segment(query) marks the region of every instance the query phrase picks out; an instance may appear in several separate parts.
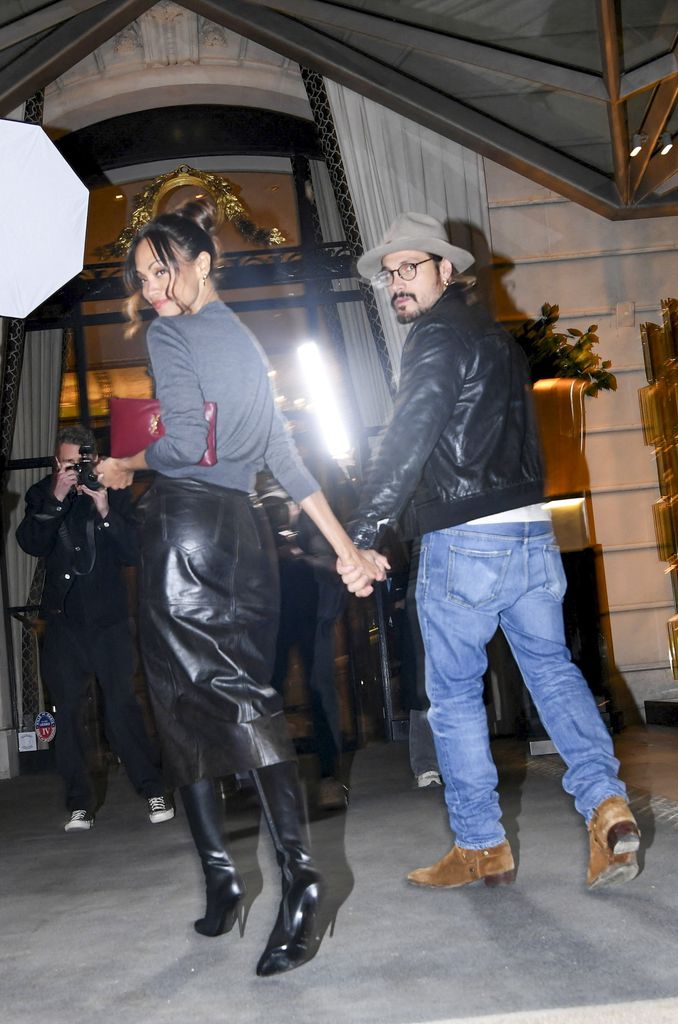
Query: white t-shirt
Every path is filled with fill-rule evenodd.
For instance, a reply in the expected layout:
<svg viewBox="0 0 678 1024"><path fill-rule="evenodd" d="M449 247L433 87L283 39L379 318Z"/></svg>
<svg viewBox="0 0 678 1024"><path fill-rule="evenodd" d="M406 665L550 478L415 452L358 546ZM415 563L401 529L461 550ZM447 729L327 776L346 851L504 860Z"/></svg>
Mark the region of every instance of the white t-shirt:
<svg viewBox="0 0 678 1024"><path fill-rule="evenodd" d="M508 510L504 512L468 521L467 525L516 522L543 521L551 521L551 512L542 504L540 503Z"/></svg>

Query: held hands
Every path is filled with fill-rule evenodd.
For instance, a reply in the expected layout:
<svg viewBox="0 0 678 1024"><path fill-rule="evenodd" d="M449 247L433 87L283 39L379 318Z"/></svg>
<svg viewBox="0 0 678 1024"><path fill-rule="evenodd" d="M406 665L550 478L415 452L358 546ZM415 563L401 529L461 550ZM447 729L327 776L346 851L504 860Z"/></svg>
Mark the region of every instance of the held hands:
<svg viewBox="0 0 678 1024"><path fill-rule="evenodd" d="M103 487L115 490L123 489L131 485L133 481L134 472L126 467L120 459L109 457L99 461L97 465L97 474Z"/></svg>
<svg viewBox="0 0 678 1024"><path fill-rule="evenodd" d="M300 502L301 507L310 517L338 556L336 567L349 591L360 597L368 597L373 591L371 584L373 580L383 580L390 565L385 557L372 550L358 550L337 519L322 492L317 490Z"/></svg>
<svg viewBox="0 0 678 1024"><path fill-rule="evenodd" d="M349 557L343 561L338 558L336 566L337 570L348 590L357 596L363 598L368 596L373 592L372 581L385 579L386 571L391 568L388 561L384 556L373 550L359 550L354 547Z"/></svg>

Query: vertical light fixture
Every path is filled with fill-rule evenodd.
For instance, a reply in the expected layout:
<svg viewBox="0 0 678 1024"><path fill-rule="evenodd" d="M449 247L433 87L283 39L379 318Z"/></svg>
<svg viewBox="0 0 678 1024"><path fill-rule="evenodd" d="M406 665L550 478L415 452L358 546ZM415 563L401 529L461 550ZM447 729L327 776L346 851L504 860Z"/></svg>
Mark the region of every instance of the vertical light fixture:
<svg viewBox="0 0 678 1024"><path fill-rule="evenodd" d="M673 147L673 143L671 135L668 131L662 133L660 140L661 150L661 156L667 155Z"/></svg>
<svg viewBox="0 0 678 1024"><path fill-rule="evenodd" d="M630 152L630 156L633 157L637 156L640 152L645 141L647 141L647 137L642 133L637 132L633 134Z"/></svg>
<svg viewBox="0 0 678 1024"><path fill-rule="evenodd" d="M339 409L324 359L317 343L313 341L307 341L298 346L297 352L302 368L313 410L317 418L323 438L333 458L342 458L348 456L351 446Z"/></svg>

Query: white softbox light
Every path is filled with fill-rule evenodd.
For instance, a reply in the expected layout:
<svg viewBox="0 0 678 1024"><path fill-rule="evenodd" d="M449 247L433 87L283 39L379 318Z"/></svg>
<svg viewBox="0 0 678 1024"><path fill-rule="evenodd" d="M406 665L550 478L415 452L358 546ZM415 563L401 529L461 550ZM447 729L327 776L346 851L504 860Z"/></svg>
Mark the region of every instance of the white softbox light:
<svg viewBox="0 0 678 1024"><path fill-rule="evenodd" d="M22 319L82 270L89 193L40 126L0 118L0 316Z"/></svg>

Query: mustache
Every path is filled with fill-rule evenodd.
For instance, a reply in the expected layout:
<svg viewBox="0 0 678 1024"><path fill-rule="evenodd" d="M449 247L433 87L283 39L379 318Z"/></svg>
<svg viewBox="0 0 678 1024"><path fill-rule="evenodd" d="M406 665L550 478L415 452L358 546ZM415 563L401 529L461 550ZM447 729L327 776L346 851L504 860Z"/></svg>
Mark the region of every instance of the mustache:
<svg viewBox="0 0 678 1024"><path fill-rule="evenodd" d="M408 298L417 301L414 295L403 290L400 290L392 296L390 301L393 308L397 300L403 298Z"/></svg>

